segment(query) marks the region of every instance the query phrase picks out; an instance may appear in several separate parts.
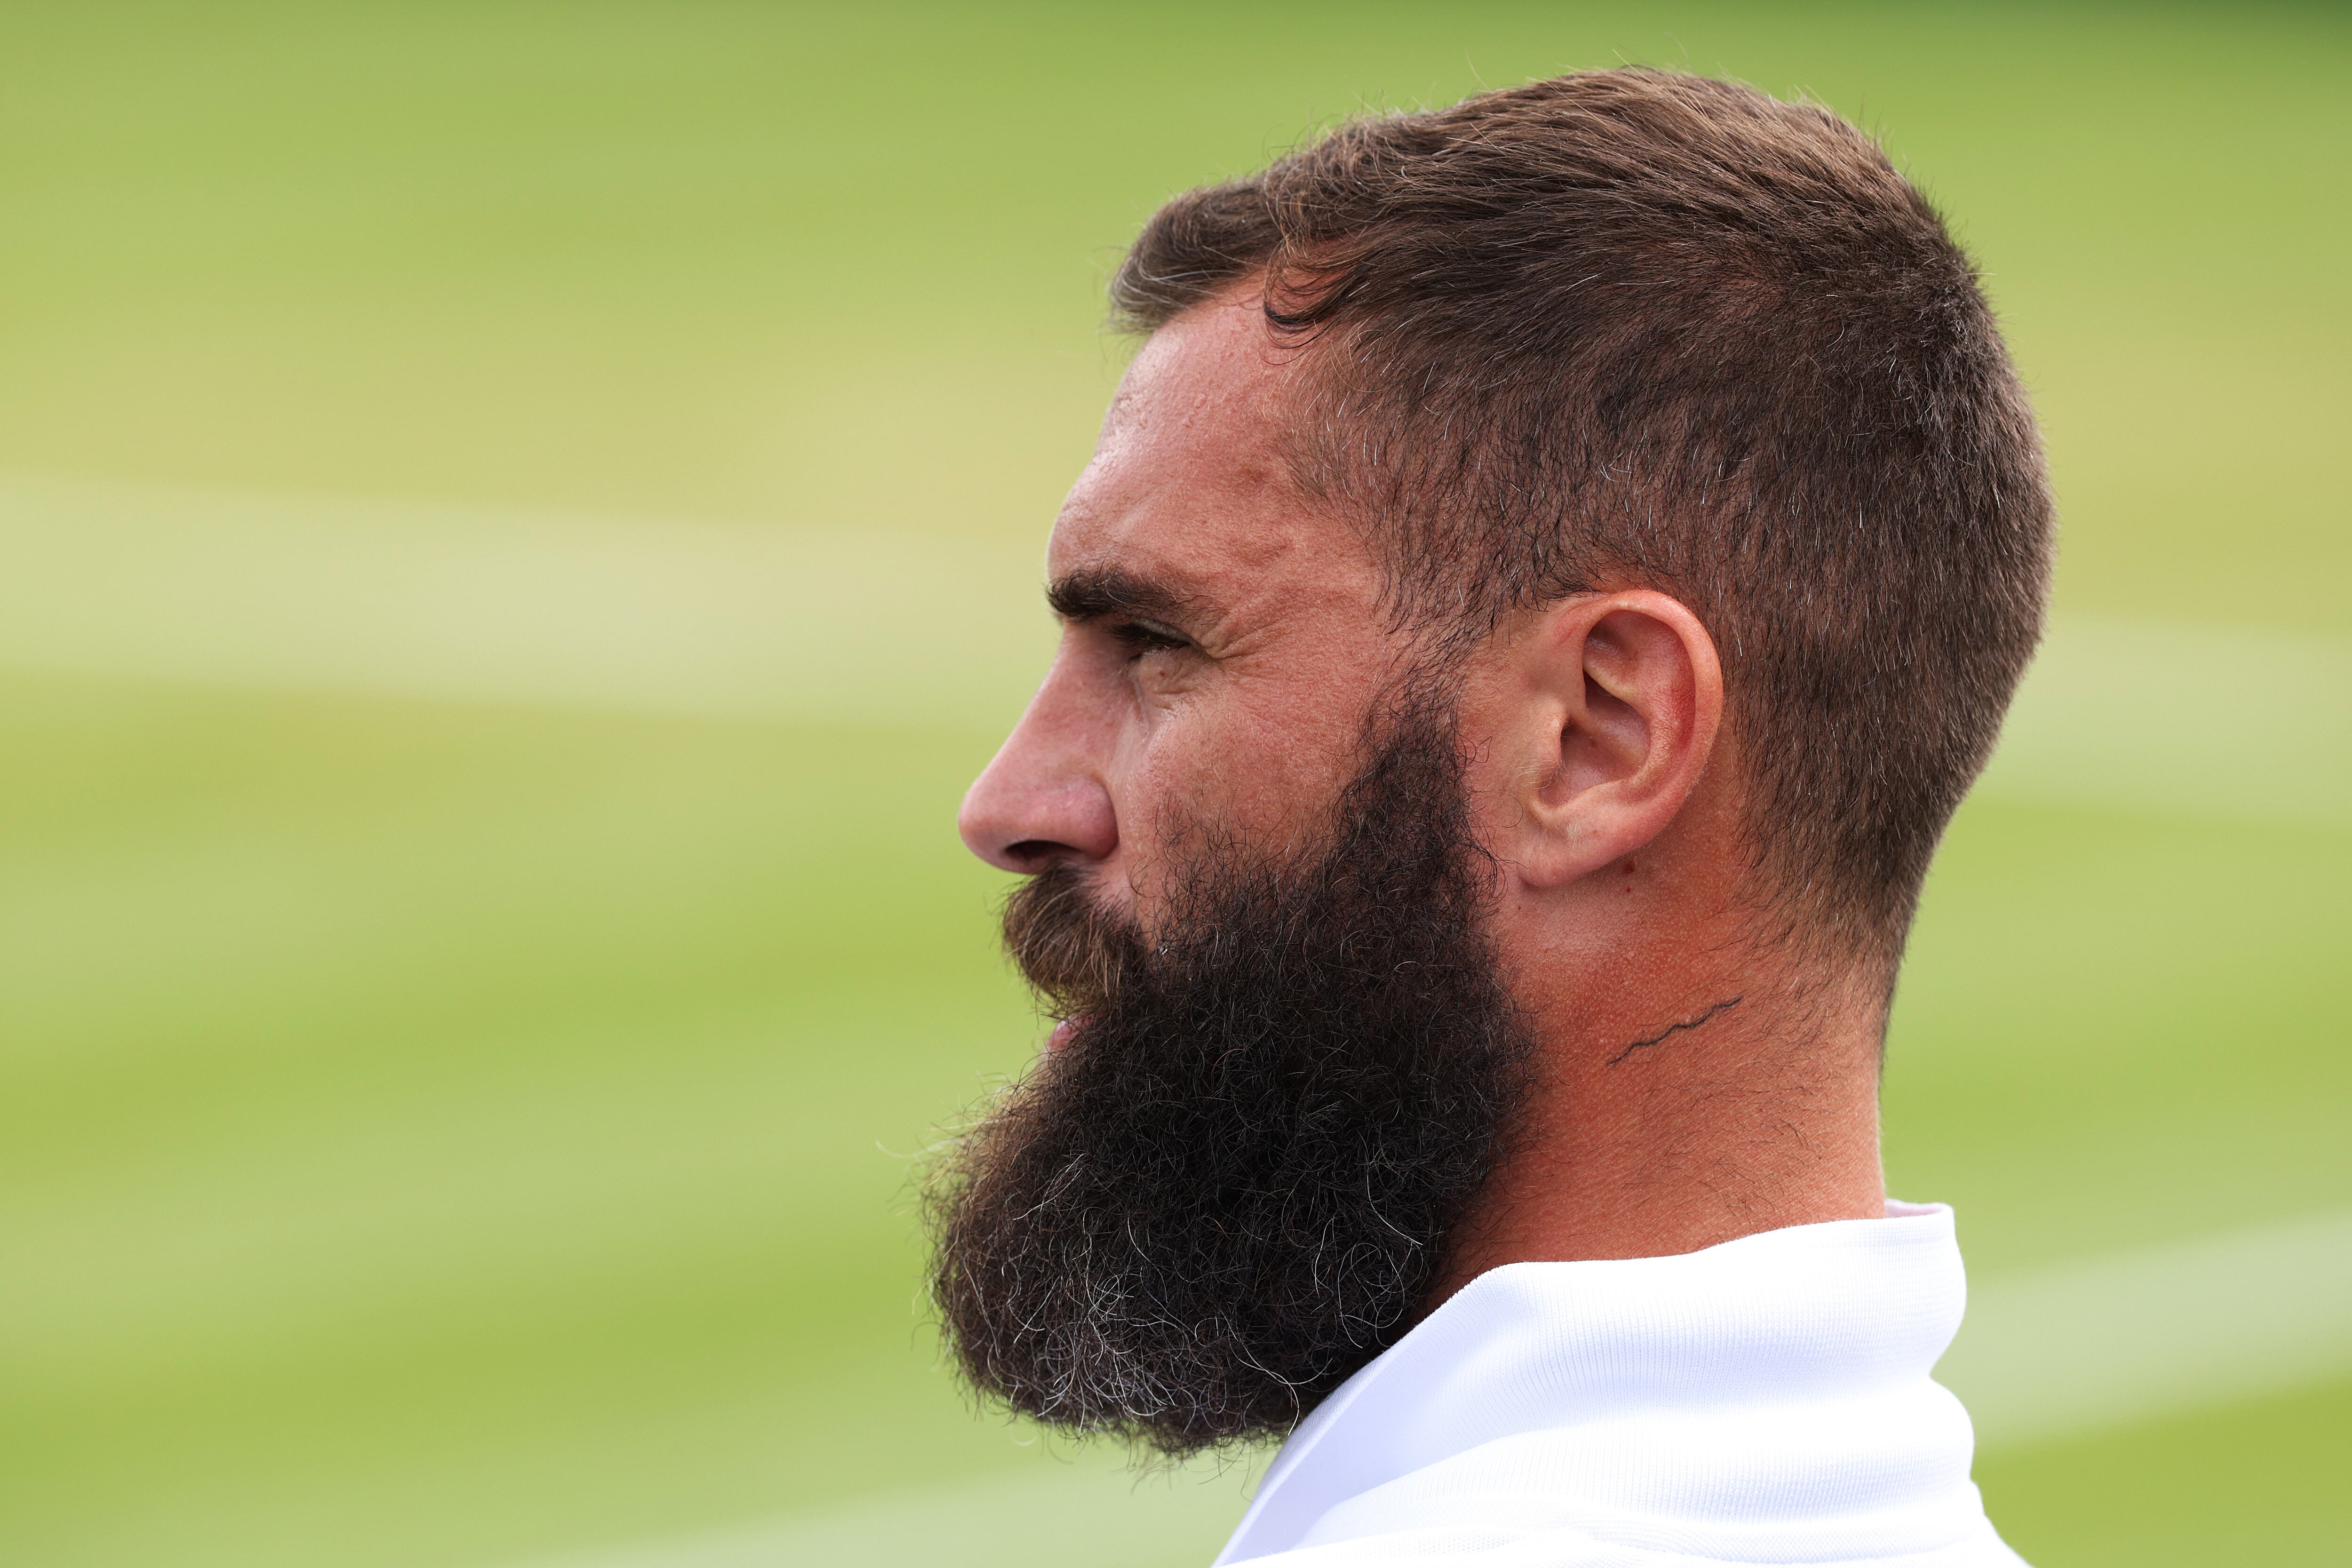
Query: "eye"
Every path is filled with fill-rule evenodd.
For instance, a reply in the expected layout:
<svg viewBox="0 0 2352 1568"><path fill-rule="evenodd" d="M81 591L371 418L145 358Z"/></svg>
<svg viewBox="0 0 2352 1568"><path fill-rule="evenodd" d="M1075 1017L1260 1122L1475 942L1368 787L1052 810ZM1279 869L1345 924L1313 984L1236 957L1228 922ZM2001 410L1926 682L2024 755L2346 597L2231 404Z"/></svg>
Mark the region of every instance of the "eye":
<svg viewBox="0 0 2352 1568"><path fill-rule="evenodd" d="M1171 628L1145 620L1129 619L1113 623L1108 629L1113 638L1129 652L1130 659L1140 658L1150 653L1184 648L1192 646L1191 640Z"/></svg>

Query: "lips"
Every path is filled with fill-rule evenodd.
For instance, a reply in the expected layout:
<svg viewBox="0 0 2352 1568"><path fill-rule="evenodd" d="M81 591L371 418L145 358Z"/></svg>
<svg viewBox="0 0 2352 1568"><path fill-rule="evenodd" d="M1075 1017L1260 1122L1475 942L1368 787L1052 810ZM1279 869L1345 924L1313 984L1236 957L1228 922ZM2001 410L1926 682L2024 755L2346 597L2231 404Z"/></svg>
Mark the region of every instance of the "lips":
<svg viewBox="0 0 2352 1568"><path fill-rule="evenodd" d="M1087 1020L1085 1014L1061 1019L1057 1022L1046 1039L1045 1048L1048 1053L1060 1051L1069 1044L1076 1032Z"/></svg>

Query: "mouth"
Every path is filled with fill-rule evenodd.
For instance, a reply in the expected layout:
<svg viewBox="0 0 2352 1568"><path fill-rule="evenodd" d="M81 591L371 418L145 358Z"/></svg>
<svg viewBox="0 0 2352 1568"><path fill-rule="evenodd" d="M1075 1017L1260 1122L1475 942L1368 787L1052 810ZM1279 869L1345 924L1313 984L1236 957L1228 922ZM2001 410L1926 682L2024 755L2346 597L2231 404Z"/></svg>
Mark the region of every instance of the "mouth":
<svg viewBox="0 0 2352 1568"><path fill-rule="evenodd" d="M1087 1020L1087 1015L1079 1015L1058 1020L1045 1041L1045 1050L1049 1053L1058 1052L1068 1045L1076 1032Z"/></svg>

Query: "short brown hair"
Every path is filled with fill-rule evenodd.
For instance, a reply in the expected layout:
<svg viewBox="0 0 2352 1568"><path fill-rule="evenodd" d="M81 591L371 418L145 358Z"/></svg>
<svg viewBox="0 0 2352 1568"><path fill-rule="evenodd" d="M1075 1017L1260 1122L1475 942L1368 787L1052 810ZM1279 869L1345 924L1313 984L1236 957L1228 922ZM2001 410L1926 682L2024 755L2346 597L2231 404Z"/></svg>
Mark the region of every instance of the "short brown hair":
<svg viewBox="0 0 2352 1568"><path fill-rule="evenodd" d="M1120 322L1147 332L1194 304L1255 278L1273 331L1321 357L1293 442L1301 482L1360 521L1383 563L1400 621L1475 640L1506 614L1598 587L1641 584L1676 594L1708 625L1722 651L1733 732L1746 762L1750 844L1790 934L1893 963L1940 833L1991 750L2004 710L2040 635L2051 563L2053 515L2035 426L1969 262L1930 205L1871 139L1828 110L1696 75L1627 68L1576 74L1475 97L1445 110L1357 121L1251 176L1181 195L1151 217L1112 283Z"/></svg>

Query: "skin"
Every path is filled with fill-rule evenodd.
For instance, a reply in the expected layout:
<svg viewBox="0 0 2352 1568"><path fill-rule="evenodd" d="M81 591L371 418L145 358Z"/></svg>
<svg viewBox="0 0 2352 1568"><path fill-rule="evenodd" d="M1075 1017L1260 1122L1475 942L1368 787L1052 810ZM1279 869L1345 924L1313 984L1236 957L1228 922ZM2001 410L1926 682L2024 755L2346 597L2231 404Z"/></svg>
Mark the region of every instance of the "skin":
<svg viewBox="0 0 2352 1568"><path fill-rule="evenodd" d="M1474 829L1493 859L1491 939L1539 1044L1538 1080L1526 1123L1459 1232L1432 1304L1486 1269L1512 1262L1673 1255L1787 1225L1884 1215L1875 1093L1885 988L1872 973L1830 970L1756 938L1769 913L1747 881L1737 737L1727 725L1718 654L1703 623L1672 596L1633 584L1565 599L1507 621L1467 658L1459 717ZM1162 898L1160 847L1177 823L1215 823L1245 847L1292 848L1327 821L1334 795L1359 768L1365 716L1416 651L1384 613L1377 566L1358 532L1296 487L1278 446L1301 363L1270 341L1255 289L1244 287L1186 312L1151 335L1124 379L1093 458L1056 519L1047 559L1064 636L1055 662L1018 725L964 800L959 828L972 851L1001 869L1028 874L1061 859L1084 867L1096 897L1152 929Z"/></svg>

